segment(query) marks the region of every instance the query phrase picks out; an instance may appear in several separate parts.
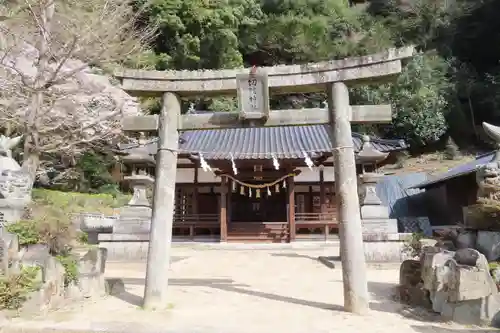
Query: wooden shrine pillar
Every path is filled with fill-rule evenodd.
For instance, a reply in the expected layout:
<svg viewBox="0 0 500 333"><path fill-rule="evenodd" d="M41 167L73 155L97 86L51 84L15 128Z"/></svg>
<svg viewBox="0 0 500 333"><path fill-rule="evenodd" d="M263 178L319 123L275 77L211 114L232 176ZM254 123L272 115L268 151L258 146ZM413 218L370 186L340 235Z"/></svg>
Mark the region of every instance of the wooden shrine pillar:
<svg viewBox="0 0 500 333"><path fill-rule="evenodd" d="M199 198L198 179L199 172L197 162L195 165L194 174L194 178L193 182L194 184L193 193L192 210L195 215L199 214L198 202Z"/></svg>
<svg viewBox="0 0 500 333"><path fill-rule="evenodd" d="M321 214L325 214L327 210L326 203L326 195L324 179L324 172L323 168L320 168L319 172L320 190L320 208Z"/></svg>
<svg viewBox="0 0 500 333"><path fill-rule="evenodd" d="M308 191L309 202L308 203L309 207L308 212L313 213L314 213L314 196L313 187L311 184L308 188L309 193Z"/></svg>
<svg viewBox="0 0 500 333"><path fill-rule="evenodd" d="M287 178L288 200L288 212L289 234L289 240L290 242L295 241L296 235L295 212L295 186L294 177L292 176Z"/></svg>
<svg viewBox="0 0 500 333"><path fill-rule="evenodd" d="M349 93L346 84L342 82L336 82L328 85L328 104L332 122L330 133L333 149L336 197L337 203L337 214L339 226L340 254L342 265L344 292L344 303L346 311L360 314L369 312L369 298L366 273L366 267L357 184L357 176L350 120L352 111L349 104Z"/></svg>
<svg viewBox="0 0 500 333"><path fill-rule="evenodd" d="M228 179L227 190L228 188L227 195L227 212L226 221L227 221L226 225L226 229L227 231L227 226L230 222L232 218L232 201L233 189L233 185L234 181L232 179Z"/></svg>
<svg viewBox="0 0 500 333"><path fill-rule="evenodd" d="M326 201L324 177L324 170L322 166L321 166L319 171L320 191L320 213L321 217L320 220L323 221L329 222L325 212L327 212ZM325 240L327 240L329 235L329 226L325 223L324 230L324 236Z"/></svg>
<svg viewBox="0 0 500 333"><path fill-rule="evenodd" d="M228 181L226 176L222 176L221 179L220 197L219 204L220 209L219 213L220 229L220 242L227 242L227 201L228 185Z"/></svg>

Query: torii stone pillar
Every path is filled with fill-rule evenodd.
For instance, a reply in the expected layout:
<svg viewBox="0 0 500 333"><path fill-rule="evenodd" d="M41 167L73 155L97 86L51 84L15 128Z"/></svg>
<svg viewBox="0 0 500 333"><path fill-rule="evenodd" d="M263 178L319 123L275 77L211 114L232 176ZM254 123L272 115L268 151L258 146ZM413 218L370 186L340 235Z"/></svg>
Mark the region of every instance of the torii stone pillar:
<svg viewBox="0 0 500 333"><path fill-rule="evenodd" d="M152 309L167 306L165 288L169 274L173 220L174 216L175 186L175 177L177 165L178 133L177 128L180 117L181 105L177 95L168 92L163 94L161 114L158 131L159 136L158 151L156 157L156 178L154 191L152 215L148 254L148 263L150 258L158 259L147 266L144 300L144 307Z"/></svg>
<svg viewBox="0 0 500 333"><path fill-rule="evenodd" d="M350 123L388 123L392 118L390 105L354 106L349 105L347 84L362 84L373 78L385 77L390 79L402 71L401 61L414 55L414 48L392 49L384 53L313 64L269 67L260 68L256 71L245 69L191 72L187 71L162 72L128 70L114 75L121 79L123 89L136 95L153 94L164 96L161 116L125 117L122 124L124 131L159 133L159 150L157 154L156 177L144 303L145 308L167 307L168 272L172 235L174 194L176 170L177 131L230 128L250 126L285 126L321 124L331 124L331 136L335 166L336 186L339 200L338 219L340 223L340 240L344 286L345 306L347 311L361 314L368 311L368 295L356 175ZM179 96L186 97L227 95L238 93L240 113L226 113L222 112L183 115L179 117L180 109ZM268 93L277 94L320 91L328 88L329 109L269 110Z"/></svg>
<svg viewBox="0 0 500 333"><path fill-rule="evenodd" d="M335 179L335 187L337 202L337 210L339 226L340 250L344 289L344 305L347 311L361 313L367 312L369 304L362 231L359 201L358 195L356 166L351 133L349 95L347 87L343 82L336 82L328 86L328 104L332 115L331 138L333 145L333 151Z"/></svg>

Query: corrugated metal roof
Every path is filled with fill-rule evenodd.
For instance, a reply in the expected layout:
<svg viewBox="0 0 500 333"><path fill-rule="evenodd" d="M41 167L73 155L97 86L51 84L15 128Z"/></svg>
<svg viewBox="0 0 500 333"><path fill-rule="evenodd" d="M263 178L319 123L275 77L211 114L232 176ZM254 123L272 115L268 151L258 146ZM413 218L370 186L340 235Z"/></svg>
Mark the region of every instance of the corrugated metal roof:
<svg viewBox="0 0 500 333"><path fill-rule="evenodd" d="M451 179L472 173L476 171L477 167L484 164L490 163L494 158L496 152L491 152L486 154L478 156L475 160L465 163L450 169L447 172L440 174L433 178L419 184L415 185L409 188L424 188L438 184Z"/></svg>
<svg viewBox="0 0 500 333"><path fill-rule="evenodd" d="M179 152L196 154L200 152L204 154L205 159L230 159L232 154L235 159L270 159L273 153L277 158L303 158L302 152L328 153L332 151L332 146L328 135L329 125L310 125L306 126L261 127L214 130L187 131L182 133ZM409 148L403 140L390 140L371 138L370 141L375 148L382 152L398 151ZM363 135L354 132L352 136L355 152L359 152L363 143ZM156 152L156 140L150 144L146 145L148 152L152 154ZM122 145L119 149L126 150L131 148L135 145Z"/></svg>

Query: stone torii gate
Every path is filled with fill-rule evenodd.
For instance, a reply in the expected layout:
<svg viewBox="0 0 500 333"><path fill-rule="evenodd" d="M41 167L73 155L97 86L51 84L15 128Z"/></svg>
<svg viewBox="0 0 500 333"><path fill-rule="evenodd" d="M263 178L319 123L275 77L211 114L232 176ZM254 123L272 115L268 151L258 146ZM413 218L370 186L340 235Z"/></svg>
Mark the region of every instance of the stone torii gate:
<svg viewBox="0 0 500 333"><path fill-rule="evenodd" d="M367 312L369 303L359 203L357 188L357 179L350 123L391 123L391 105L369 106L350 106L348 87L353 85L387 81L401 72L403 59L411 57L414 53L413 47L389 50L379 54L311 64L267 67L251 69L189 71L155 71L125 70L114 75L122 81L122 88L133 95L162 96L163 105L159 116L137 116L124 118L122 125L125 132L143 132L159 136L154 194L144 300L144 308L161 308L166 306L173 220L178 141L178 131L256 126L285 126L319 124L331 124L330 136L333 148L336 196L338 201L338 218L340 229L340 244L344 289L344 306L347 311L361 314ZM181 97L236 95L239 99L239 112L231 113L222 112L181 115ZM269 110L269 94L283 94L322 91L326 89L328 96L328 109Z"/></svg>

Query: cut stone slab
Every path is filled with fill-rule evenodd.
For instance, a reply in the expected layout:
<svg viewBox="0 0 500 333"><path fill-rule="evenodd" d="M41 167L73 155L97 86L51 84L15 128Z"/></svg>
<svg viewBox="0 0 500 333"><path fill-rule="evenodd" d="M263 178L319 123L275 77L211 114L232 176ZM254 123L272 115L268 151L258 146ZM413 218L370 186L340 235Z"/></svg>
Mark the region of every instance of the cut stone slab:
<svg viewBox="0 0 500 333"><path fill-rule="evenodd" d="M461 265L457 264L454 260L450 260L447 265L449 266L450 270L448 289L448 302L456 302L479 299L494 294L498 293L497 288L488 270L477 269L477 267Z"/></svg>

